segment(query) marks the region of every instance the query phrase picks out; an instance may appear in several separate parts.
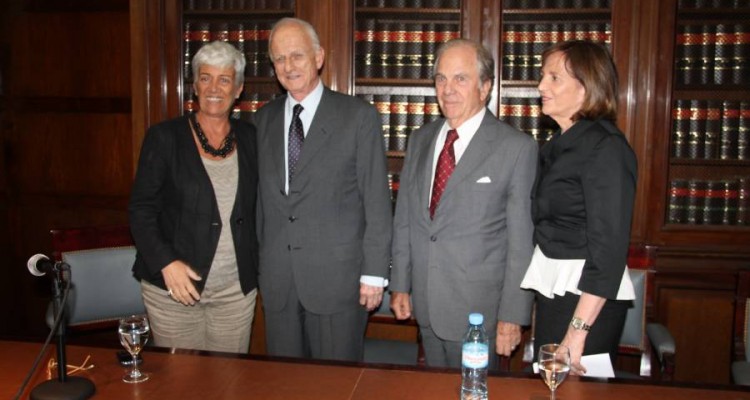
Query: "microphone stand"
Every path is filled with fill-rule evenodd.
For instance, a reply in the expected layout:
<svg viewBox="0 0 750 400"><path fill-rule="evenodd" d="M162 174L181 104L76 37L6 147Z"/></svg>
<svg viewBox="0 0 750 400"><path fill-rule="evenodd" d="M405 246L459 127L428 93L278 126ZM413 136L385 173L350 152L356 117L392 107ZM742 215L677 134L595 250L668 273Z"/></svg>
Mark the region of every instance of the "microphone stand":
<svg viewBox="0 0 750 400"><path fill-rule="evenodd" d="M52 301L55 315L60 315L57 325L50 326L52 330L57 329L58 340L57 345L57 361L58 379L45 381L35 387L30 394L31 400L84 400L90 398L95 392L95 386L91 380L83 377L67 377L66 342L67 316L63 300L65 291L69 284L62 274L70 268L62 262L59 268L53 274L54 299Z"/></svg>

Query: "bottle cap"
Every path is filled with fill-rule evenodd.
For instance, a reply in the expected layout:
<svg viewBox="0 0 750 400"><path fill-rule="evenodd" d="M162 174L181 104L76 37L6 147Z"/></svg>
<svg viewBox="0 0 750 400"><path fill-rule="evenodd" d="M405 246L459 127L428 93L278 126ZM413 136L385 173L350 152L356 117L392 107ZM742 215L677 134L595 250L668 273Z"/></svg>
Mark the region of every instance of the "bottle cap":
<svg viewBox="0 0 750 400"><path fill-rule="evenodd" d="M471 313L469 316L469 323L472 325L482 325L483 323L483 315L480 313Z"/></svg>

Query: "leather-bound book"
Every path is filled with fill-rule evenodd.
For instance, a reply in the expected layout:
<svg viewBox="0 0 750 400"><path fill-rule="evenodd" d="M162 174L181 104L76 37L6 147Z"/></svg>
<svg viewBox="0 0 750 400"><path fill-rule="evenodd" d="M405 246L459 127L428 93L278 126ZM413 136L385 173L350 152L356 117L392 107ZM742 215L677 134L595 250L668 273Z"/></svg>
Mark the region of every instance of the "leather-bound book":
<svg viewBox="0 0 750 400"><path fill-rule="evenodd" d="M705 101L701 100L690 100L690 111L689 128L687 148L688 158L693 159L698 159L703 158L705 141L706 119L707 110L705 105Z"/></svg>
<svg viewBox="0 0 750 400"><path fill-rule="evenodd" d="M408 102L408 96L397 94L395 95L391 95L390 114L390 143L389 150L396 151L405 151L406 149L407 130L408 124L407 118Z"/></svg>
<svg viewBox="0 0 750 400"><path fill-rule="evenodd" d="M682 224L687 223L687 208L689 193L687 180L678 179L670 181L669 197L667 215L667 223L674 224Z"/></svg>
<svg viewBox="0 0 750 400"><path fill-rule="evenodd" d="M688 158L687 145L690 128L690 100L678 99L674 101L674 107L672 113L673 123L671 147L671 156L677 158Z"/></svg>
<svg viewBox="0 0 750 400"><path fill-rule="evenodd" d="M739 102L725 99L722 103L721 128L720 139L719 158L725 160L737 159L738 155L740 114L740 109Z"/></svg>
<svg viewBox="0 0 750 400"><path fill-rule="evenodd" d="M380 115L382 127L383 134L383 138L386 150L390 150L390 135L391 131L390 122L390 95L384 94L378 94L373 96L373 103L375 107L378 111Z"/></svg>
<svg viewBox="0 0 750 400"><path fill-rule="evenodd" d="M703 159L715 159L719 158L719 152L721 128L721 102L717 100L707 100L706 120L706 124L704 144L704 150Z"/></svg>

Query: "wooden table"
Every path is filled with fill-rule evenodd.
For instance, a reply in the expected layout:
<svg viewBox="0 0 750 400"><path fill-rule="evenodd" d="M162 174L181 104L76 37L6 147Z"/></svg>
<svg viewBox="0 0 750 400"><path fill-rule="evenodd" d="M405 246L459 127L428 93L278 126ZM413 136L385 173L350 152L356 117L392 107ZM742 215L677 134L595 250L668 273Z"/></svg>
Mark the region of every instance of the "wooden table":
<svg viewBox="0 0 750 400"><path fill-rule="evenodd" d="M249 356L206 354L179 350L171 353L162 349L150 349L144 353L143 371L149 373L151 377L148 381L138 384L127 384L120 380L126 370L117 364L114 349L76 346L67 346L68 364L80 364L88 354L96 367L74 376L86 376L94 382L97 390L95 399L269 399L385 399L434 400L459 398L460 374L456 371L393 369L342 363L306 363L293 360L268 359ZM558 390L557 400L622 400L627 399L650 400L707 400L724 399L729 400L750 399L750 391L737 387L685 387L653 385L636 381L599 381L588 379L568 378ZM0 341L0 399L10 399L15 395L41 345L36 343ZM549 391L538 376L511 376L491 376L488 383L490 399L525 400L549 400ZM22 398L28 398L28 394L35 385L47 379L46 358ZM49 352L50 356L55 354L53 345Z"/></svg>

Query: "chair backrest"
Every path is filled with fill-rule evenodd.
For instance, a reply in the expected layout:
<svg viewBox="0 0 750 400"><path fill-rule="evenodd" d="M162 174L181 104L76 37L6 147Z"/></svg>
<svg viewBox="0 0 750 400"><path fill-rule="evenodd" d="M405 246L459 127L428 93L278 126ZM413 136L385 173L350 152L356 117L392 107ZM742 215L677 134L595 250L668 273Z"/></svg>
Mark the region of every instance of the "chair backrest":
<svg viewBox="0 0 750 400"><path fill-rule="evenodd" d="M71 292L68 301L68 326L92 325L96 326L103 322L114 321L126 315L145 313L139 282L134 278L131 271L135 258L136 251L127 226L52 230L54 257L57 261L62 261L70 265Z"/></svg>
<svg viewBox="0 0 750 400"><path fill-rule="evenodd" d="M625 323L620 341L620 346L634 349L641 350L646 346L645 337L645 329L646 301L645 296L648 277L649 272L644 270L630 269L629 274L634 287L635 295L635 300L633 300L633 307L628 310Z"/></svg>
<svg viewBox="0 0 750 400"><path fill-rule="evenodd" d="M735 310L734 337L734 354L733 361L746 361L750 362L750 353L748 348L750 337L750 307L747 306L750 299L750 271L740 271L738 274L738 280L735 298L736 305Z"/></svg>
<svg viewBox="0 0 750 400"><path fill-rule="evenodd" d="M640 354L640 376L651 376L651 347L646 332L646 320L647 310L652 300L650 283L653 272L656 248L652 246L640 245L630 245L627 261L630 277L634 287L635 295L633 306L628 310L625 323L620 341L619 352L627 354Z"/></svg>

